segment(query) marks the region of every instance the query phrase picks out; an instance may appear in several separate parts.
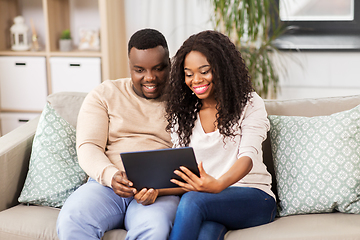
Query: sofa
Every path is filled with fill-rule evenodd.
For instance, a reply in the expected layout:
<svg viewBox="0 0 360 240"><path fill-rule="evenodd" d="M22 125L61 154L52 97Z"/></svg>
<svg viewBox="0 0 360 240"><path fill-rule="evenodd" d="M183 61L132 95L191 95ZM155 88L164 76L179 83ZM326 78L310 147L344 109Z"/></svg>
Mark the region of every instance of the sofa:
<svg viewBox="0 0 360 240"><path fill-rule="evenodd" d="M56 221L60 209L51 207L33 205L19 204L18 199L23 187L29 166L32 144L39 118L35 118L0 138L0 240L11 240L40 239L44 240L57 239L56 228ZM274 222L260 226L246 229L229 231L225 236L225 240L270 239L317 239L360 239L360 215L336 212L328 213L300 214L281 217L277 216ZM300 116L315 116L328 115L350 109L360 104L360 95L352 96L291 100L265 100L266 108L269 115ZM71 125L76 126L77 114L86 93L62 92L48 95L47 100L60 116L67 120ZM277 196L277 186L271 148L270 138L269 136L263 145L264 161L273 177L273 190ZM105 233L103 240L116 239L125 239L126 230L117 229Z"/></svg>

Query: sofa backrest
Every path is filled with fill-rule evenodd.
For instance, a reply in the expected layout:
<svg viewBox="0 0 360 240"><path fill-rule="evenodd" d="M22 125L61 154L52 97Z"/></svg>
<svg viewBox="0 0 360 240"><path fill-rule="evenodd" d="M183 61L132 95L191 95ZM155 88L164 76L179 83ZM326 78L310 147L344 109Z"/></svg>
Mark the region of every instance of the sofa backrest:
<svg viewBox="0 0 360 240"><path fill-rule="evenodd" d="M337 112L348 110L360 104L360 95L356 95L354 96L335 97L306 99L286 100L265 100L265 104L268 115L302 116L310 117L315 116L330 115ZM62 117L75 127L76 125L78 113L82 103L87 93L73 92L62 92L52 94L47 97L47 100L58 113ZM271 147L270 138L268 133L268 137L263 144L263 152L264 162L272 176L273 180L272 189L277 196L277 190Z"/></svg>
<svg viewBox="0 0 360 240"><path fill-rule="evenodd" d="M76 128L77 119L79 111L83 101L87 94L88 93L78 92L61 92L57 93L54 93L48 96L47 100L60 116L70 123L70 124Z"/></svg>
<svg viewBox="0 0 360 240"><path fill-rule="evenodd" d="M268 115L300 116L310 117L317 116L331 115L331 114L351 109L360 104L360 95L356 95L352 96L335 97L319 98L300 99L290 100L265 100L265 104ZM277 197L277 190L275 174L269 133L266 140L263 144L263 156L264 162L272 176L272 189Z"/></svg>

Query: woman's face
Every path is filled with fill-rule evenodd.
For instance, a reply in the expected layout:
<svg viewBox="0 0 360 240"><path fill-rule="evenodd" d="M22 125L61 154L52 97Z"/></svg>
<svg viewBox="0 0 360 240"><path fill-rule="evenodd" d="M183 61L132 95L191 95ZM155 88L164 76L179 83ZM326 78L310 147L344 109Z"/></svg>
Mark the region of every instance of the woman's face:
<svg viewBox="0 0 360 240"><path fill-rule="evenodd" d="M198 98L203 100L206 99L214 99L214 88L212 71L211 67L206 58L203 54L197 51L192 51L185 56L184 64L185 80L186 85L195 93Z"/></svg>

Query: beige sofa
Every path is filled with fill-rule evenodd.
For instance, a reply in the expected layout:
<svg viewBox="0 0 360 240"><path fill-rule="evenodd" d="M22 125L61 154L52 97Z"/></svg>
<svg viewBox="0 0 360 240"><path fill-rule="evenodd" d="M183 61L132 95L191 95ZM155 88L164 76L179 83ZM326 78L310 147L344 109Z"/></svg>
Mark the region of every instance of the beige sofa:
<svg viewBox="0 0 360 240"><path fill-rule="evenodd" d="M39 206L28 206L20 204L17 201L26 177L33 138L37 125L38 119L34 119L4 136L0 138L0 240L51 239L57 239L55 225L59 209ZM226 236L226 240L259 239L318 239L360 239L360 215L337 213L329 213L327 214L313 214L299 215L276 218L274 222L266 225L242 230L229 231ZM310 116L327 115L352 108L360 103L360 95L356 96L340 97L317 99L287 100L282 101L272 100L266 100L266 106L268 114L279 115L287 115ZM59 93L48 96L48 100L60 115L69 121L72 125L76 125L76 119L79 108L86 93ZM269 137L264 144L264 158L270 172L274 175ZM126 233L125 230L113 230L106 233L103 239L124 239ZM276 189L276 182L272 188Z"/></svg>

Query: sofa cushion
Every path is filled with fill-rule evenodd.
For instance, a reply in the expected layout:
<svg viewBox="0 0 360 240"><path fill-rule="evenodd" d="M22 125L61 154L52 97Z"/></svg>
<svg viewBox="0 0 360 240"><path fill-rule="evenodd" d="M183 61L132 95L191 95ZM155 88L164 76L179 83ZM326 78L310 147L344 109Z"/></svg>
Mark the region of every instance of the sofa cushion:
<svg viewBox="0 0 360 240"><path fill-rule="evenodd" d="M0 239L19 240L54 240L58 239L56 231L56 220L60 209L55 208L39 206L34 206L18 205L11 208L0 212Z"/></svg>
<svg viewBox="0 0 360 240"><path fill-rule="evenodd" d="M28 206L21 204L11 208L0 212L0 239L3 240L59 240L56 231L56 222L60 209L56 208L40 206ZM102 240L124 240L127 232L123 229L115 229L105 233Z"/></svg>
<svg viewBox="0 0 360 240"><path fill-rule="evenodd" d="M360 105L353 109L328 116L306 117L269 115L271 125L270 136L279 196L280 216L285 216L295 214L330 212L335 210L348 213L360 213Z"/></svg>
<svg viewBox="0 0 360 240"><path fill-rule="evenodd" d="M360 240L360 215L355 214L333 213L324 213L322 214L314 214L296 215L278 218L276 218L274 222L267 224L255 227L238 230L230 231L226 234L225 240L284 240L345 240L343 239L352 240Z"/></svg>
<svg viewBox="0 0 360 240"><path fill-rule="evenodd" d="M57 114L50 104L47 103L40 117L36 133L34 138L30 160L29 169L25 183L19 198L19 202L56 207L61 207L67 198L74 191L82 184L86 181L86 174L80 167L78 163L76 150L75 146L76 142L76 137L75 128Z"/></svg>
<svg viewBox="0 0 360 240"><path fill-rule="evenodd" d="M360 104L360 95L354 95L352 96L343 96L320 98L297 99L277 100L264 99L266 110L269 115L300 116L304 116L308 117L329 115L335 113L351 109L355 107ZM270 141L270 132L267 138L263 144L263 159L266 166L268 170L272 176L272 190L275 194L278 200L277 188L277 184L276 180Z"/></svg>

